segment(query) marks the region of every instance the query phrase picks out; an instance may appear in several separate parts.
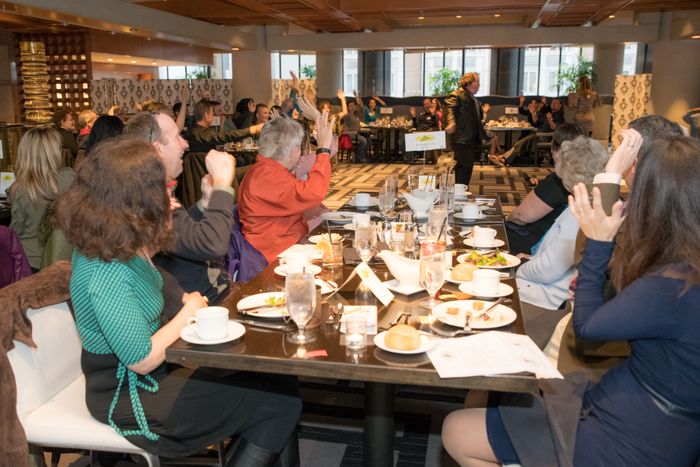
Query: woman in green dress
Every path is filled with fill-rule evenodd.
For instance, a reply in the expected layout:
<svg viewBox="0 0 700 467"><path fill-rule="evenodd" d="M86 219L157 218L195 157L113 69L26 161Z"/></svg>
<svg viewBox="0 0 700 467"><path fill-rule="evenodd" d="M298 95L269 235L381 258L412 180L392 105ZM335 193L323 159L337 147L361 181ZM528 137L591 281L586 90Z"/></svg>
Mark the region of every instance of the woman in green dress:
<svg viewBox="0 0 700 467"><path fill-rule="evenodd" d="M75 247L70 288L76 321L83 345L82 366L86 379L86 402L91 413L96 419L109 424L132 443L160 456L179 457L191 454L230 435L239 434L241 440L228 466L271 465L282 457L293 458L295 454L292 443L301 408L294 382L284 378L244 373L223 373L196 371L165 364L165 349L179 338L180 332L198 309L206 306L206 302L198 292L183 294L182 309L166 325L161 325L163 279L149 258L157 251L166 250L173 239L168 195L166 191L164 168L153 146L145 142L119 137L97 147L78 169L75 182L58 202L58 218L70 241Z"/></svg>

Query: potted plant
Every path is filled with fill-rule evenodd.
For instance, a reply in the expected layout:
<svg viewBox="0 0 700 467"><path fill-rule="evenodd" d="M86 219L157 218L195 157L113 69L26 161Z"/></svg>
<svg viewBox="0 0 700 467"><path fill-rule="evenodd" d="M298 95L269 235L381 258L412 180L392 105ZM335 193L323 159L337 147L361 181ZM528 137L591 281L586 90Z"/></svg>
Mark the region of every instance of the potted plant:
<svg viewBox="0 0 700 467"><path fill-rule="evenodd" d="M443 96L448 94L459 87L460 72L458 71L443 67L429 76L429 84L432 90L432 94L435 96Z"/></svg>
<svg viewBox="0 0 700 467"><path fill-rule="evenodd" d="M316 67L317 66L308 64L306 65L301 66L300 70L300 74L305 78L310 79L315 79L316 77Z"/></svg>
<svg viewBox="0 0 700 467"><path fill-rule="evenodd" d="M585 59L583 57L579 57L577 64L562 66L557 75L557 84L561 94L568 94L576 91L576 87L580 78L584 76L589 77L593 84L596 80L596 75L593 62Z"/></svg>

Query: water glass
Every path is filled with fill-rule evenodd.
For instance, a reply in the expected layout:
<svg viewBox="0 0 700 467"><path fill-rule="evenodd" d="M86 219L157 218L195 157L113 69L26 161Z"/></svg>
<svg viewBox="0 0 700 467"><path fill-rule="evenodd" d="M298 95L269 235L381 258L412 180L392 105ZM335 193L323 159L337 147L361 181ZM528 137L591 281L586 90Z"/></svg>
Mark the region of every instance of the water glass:
<svg viewBox="0 0 700 467"><path fill-rule="evenodd" d="M361 312L353 313L346 315L345 321L346 327L345 338L346 348L357 350L364 348L366 345L367 319L366 313Z"/></svg>
<svg viewBox="0 0 700 467"><path fill-rule="evenodd" d="M391 176L387 176L384 182L384 187L387 191L392 192L395 197L398 191L398 177L394 175L389 175Z"/></svg>
<svg viewBox="0 0 700 467"><path fill-rule="evenodd" d="M447 207L443 205L438 205L432 207L428 215L428 223L426 227L426 233L429 237L437 240L443 225L443 224L448 217L449 212ZM445 225L446 230L448 225Z"/></svg>
<svg viewBox="0 0 700 467"><path fill-rule="evenodd" d="M388 213L393 209L395 200L396 192L392 192L389 188L385 186L379 191L378 198L378 206L381 213L384 218L387 219Z"/></svg>
<svg viewBox="0 0 700 467"><path fill-rule="evenodd" d="M291 273L286 276L285 283L285 288L287 296L287 310L291 318L298 327L298 332L288 336L289 341L293 343L300 344L311 342L315 339L313 336L305 332L304 328L312 317L316 306L316 291L314 275L306 273Z"/></svg>
<svg viewBox="0 0 700 467"><path fill-rule="evenodd" d="M424 308L431 309L439 303L434 297L443 285L445 281L446 270L445 255L445 245L434 241L422 241L420 247L421 247L420 256L420 285L428 291L429 295L428 299L420 302L419 305Z"/></svg>
<svg viewBox="0 0 700 467"><path fill-rule="evenodd" d="M371 222L367 225L357 226L354 232L355 233L354 237L353 246L363 262L368 262L371 258L376 247L377 237L377 230L375 222Z"/></svg>

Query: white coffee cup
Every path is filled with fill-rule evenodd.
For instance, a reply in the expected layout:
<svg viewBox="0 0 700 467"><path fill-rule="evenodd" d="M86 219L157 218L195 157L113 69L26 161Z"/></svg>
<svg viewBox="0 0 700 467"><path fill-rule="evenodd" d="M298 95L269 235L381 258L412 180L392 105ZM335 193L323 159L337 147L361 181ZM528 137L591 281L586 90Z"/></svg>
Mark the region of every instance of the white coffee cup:
<svg viewBox="0 0 700 467"><path fill-rule="evenodd" d="M462 216L465 218L475 219L480 217L480 211L478 205L474 203L465 203L462 207Z"/></svg>
<svg viewBox="0 0 700 467"><path fill-rule="evenodd" d="M358 193L354 195L355 202L355 206L360 207L368 207L370 204L370 195L367 193Z"/></svg>
<svg viewBox="0 0 700 467"><path fill-rule="evenodd" d="M478 269L472 272L472 290L476 296L494 296L498 294L500 281L500 274L498 271L489 269Z"/></svg>
<svg viewBox="0 0 700 467"><path fill-rule="evenodd" d="M455 197L464 197L467 190L467 185L463 184L455 184L454 187L454 193Z"/></svg>
<svg viewBox="0 0 700 467"><path fill-rule="evenodd" d="M363 226L367 226L370 224L371 218L369 214L357 213L353 215L353 225L355 228Z"/></svg>
<svg viewBox="0 0 700 467"><path fill-rule="evenodd" d="M195 312L195 316L188 319L188 325L195 323L195 333L203 340L218 340L224 338L228 335L228 328L229 312L226 307L212 306L199 309Z"/></svg>
<svg viewBox="0 0 700 467"><path fill-rule="evenodd" d="M291 251L286 254L284 258L282 258L280 262L285 265L285 272L286 274L303 272L305 268L309 266L310 262L310 259L307 252L299 251Z"/></svg>
<svg viewBox="0 0 700 467"><path fill-rule="evenodd" d="M496 230L490 228L486 228L475 226L473 230L473 237L474 243L478 246L492 246L494 242L495 238L497 234Z"/></svg>

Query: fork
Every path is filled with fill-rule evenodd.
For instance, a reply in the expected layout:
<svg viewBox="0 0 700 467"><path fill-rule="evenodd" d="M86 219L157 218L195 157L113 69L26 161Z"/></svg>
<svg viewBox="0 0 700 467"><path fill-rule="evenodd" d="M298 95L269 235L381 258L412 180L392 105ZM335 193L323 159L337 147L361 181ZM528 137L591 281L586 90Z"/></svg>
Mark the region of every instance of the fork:
<svg viewBox="0 0 700 467"><path fill-rule="evenodd" d="M434 333L442 337L453 337L476 334L471 329L467 330L463 329L447 330L438 326L434 324L430 324L430 330ZM469 318L467 318L467 323L469 322Z"/></svg>

